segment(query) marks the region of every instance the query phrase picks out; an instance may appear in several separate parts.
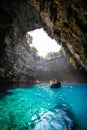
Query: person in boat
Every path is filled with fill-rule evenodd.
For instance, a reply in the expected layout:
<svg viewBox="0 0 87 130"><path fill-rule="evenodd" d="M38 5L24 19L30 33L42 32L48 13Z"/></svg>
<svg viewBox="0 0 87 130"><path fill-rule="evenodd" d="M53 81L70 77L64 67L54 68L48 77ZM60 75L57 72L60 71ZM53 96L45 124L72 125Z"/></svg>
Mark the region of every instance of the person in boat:
<svg viewBox="0 0 87 130"><path fill-rule="evenodd" d="M60 88L61 86L61 82L58 80L54 80L54 81L53 83L50 79L50 87L53 88Z"/></svg>
<svg viewBox="0 0 87 130"><path fill-rule="evenodd" d="M59 80L56 81L57 84L61 84Z"/></svg>
<svg viewBox="0 0 87 130"><path fill-rule="evenodd" d="M51 86L53 83L53 81L51 79L49 83Z"/></svg>

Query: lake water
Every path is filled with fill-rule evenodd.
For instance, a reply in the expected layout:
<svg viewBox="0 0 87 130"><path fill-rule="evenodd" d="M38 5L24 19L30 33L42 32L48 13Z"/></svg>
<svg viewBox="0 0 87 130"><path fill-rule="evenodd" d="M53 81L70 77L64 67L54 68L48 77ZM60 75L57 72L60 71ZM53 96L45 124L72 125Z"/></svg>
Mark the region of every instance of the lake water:
<svg viewBox="0 0 87 130"><path fill-rule="evenodd" d="M83 84L62 84L62 87L58 89L53 89L49 87L49 85L44 84L42 85L35 85L31 88L21 88L23 87L17 88L9 89L4 93L0 93L0 130L87 130L87 85Z"/></svg>

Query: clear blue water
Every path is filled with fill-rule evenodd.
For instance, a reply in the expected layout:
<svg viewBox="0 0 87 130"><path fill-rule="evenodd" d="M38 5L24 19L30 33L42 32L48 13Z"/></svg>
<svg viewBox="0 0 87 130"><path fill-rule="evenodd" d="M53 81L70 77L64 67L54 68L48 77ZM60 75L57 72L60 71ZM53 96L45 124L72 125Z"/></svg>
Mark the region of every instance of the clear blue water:
<svg viewBox="0 0 87 130"><path fill-rule="evenodd" d="M75 84L71 84L65 85L63 84L61 88L57 89L53 89L48 86L50 85L44 85L40 86L38 85L34 86L31 88L20 88L8 89L7 93L4 94L0 93L0 130L87 130L87 85Z"/></svg>

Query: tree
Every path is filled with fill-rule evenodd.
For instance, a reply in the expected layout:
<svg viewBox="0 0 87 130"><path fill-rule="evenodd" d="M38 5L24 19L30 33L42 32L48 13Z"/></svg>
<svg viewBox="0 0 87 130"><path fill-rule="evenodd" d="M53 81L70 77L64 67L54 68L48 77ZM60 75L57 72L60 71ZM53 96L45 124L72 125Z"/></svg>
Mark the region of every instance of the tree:
<svg viewBox="0 0 87 130"><path fill-rule="evenodd" d="M59 52L49 52L48 54L47 52L46 58L48 59L52 59L59 55Z"/></svg>
<svg viewBox="0 0 87 130"><path fill-rule="evenodd" d="M39 54L38 56L38 51L33 45L31 48L32 57L33 56L35 60L39 60L40 58Z"/></svg>

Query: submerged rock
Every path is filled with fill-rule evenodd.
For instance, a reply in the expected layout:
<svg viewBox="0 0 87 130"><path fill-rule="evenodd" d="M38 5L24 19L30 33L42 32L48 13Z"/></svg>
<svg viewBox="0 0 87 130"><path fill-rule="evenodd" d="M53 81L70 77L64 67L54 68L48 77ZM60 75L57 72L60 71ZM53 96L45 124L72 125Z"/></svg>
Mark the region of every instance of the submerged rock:
<svg viewBox="0 0 87 130"><path fill-rule="evenodd" d="M73 114L66 108L62 106L61 107L57 106L53 111L53 109L48 111L41 116L40 120L37 120L37 124L35 125L34 130L38 130L42 129L45 130L49 130L53 129L54 130L59 130L57 129L61 130L65 130L63 129L68 130L78 130L78 126L75 121Z"/></svg>

